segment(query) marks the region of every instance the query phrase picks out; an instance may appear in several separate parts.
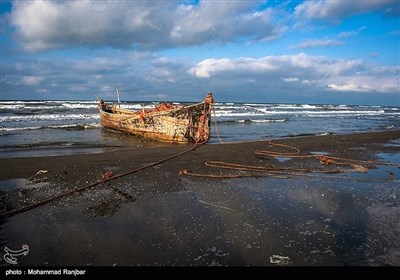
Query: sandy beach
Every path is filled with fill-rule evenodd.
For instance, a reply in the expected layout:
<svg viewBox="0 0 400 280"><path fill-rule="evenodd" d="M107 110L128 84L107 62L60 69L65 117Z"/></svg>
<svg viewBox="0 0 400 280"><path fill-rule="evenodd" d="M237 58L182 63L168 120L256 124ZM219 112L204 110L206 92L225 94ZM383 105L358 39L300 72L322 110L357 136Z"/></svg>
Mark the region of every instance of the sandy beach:
<svg viewBox="0 0 400 280"><path fill-rule="evenodd" d="M25 266L340 266L363 266L400 265L400 170L399 165L400 145L400 130L389 130L380 132L273 139L272 144L265 141L201 145L190 151L191 145L174 145L150 148L136 147L110 149L104 153L42 157L0 159L1 205L1 251L6 247L16 250L26 243L29 247L29 254L18 257L18 264ZM6 213L88 185L95 185L14 215ZM268 169L261 172L250 170L224 169L204 164L215 161L225 162ZM271 151L296 155L292 157L282 154L276 157L260 154L255 151ZM314 155L324 155L335 159L329 164L323 164ZM205 177L179 174L183 170ZM159 161L184 152L187 152L161 163ZM102 183L95 183L104 178L112 179ZM2 266L10 265L3 261ZM222 178L228 176L239 178Z"/></svg>

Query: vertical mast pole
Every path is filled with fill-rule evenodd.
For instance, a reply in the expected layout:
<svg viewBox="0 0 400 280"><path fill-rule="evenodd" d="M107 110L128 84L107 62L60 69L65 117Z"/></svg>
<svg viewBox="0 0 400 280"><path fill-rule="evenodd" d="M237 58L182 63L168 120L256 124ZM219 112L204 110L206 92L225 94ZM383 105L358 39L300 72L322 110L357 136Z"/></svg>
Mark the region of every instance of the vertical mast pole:
<svg viewBox="0 0 400 280"><path fill-rule="evenodd" d="M120 99L118 86L117 85L116 92L118 104L118 107L120 107Z"/></svg>

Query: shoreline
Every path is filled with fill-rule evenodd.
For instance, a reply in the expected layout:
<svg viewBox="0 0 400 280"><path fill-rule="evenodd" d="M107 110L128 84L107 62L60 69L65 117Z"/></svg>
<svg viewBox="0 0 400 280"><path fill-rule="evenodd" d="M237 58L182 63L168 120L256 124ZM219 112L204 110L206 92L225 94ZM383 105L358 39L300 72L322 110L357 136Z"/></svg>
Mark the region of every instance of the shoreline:
<svg viewBox="0 0 400 280"><path fill-rule="evenodd" d="M275 143L280 143L300 148L302 153L319 152L329 153L333 156L346 157L353 157L361 160L372 159L375 157L372 152L371 154L356 148L359 144L361 148L368 145L374 153L378 149L377 145L393 140L400 139L400 130L369 132L347 134L338 134L314 136L288 137L272 139L215 144L207 144L196 147L194 151L184 156L193 161L197 158L203 158L206 160L228 160L247 156L251 157L252 150L262 150L266 145L267 141L271 140ZM2 171L0 175L0 180L16 178L26 178L32 176L39 170L45 169L49 171L49 175L57 175L56 173L64 172L72 173L76 170L89 170L98 167L100 169L106 165L120 165L123 167L127 165L142 164L149 162L160 160L164 158L190 149L193 145L178 145L173 144L156 147L111 147L107 150L102 152L83 154L74 154L46 156L0 158L0 167ZM243 158L244 162L247 164L253 160ZM385 147L385 150L398 150L395 148Z"/></svg>
<svg viewBox="0 0 400 280"><path fill-rule="evenodd" d="M81 138L77 143L70 139L73 142L63 141L47 142L30 144L26 143L9 145L8 142L0 151L0 159L17 158L42 157L89 154L98 153L103 153L108 151L128 148L132 149L139 148L145 148L162 147L169 148L175 145L186 145L163 142L155 140L151 140L121 132L108 131L104 128L100 127L95 129L83 130L87 134L86 138L99 137L98 141L84 143ZM252 138L247 140L223 140L224 144L235 144L265 141L269 139L278 140L307 137L327 136L370 133L381 133L398 131L392 128L388 129L382 129L378 130L360 131L353 132L321 133L289 134L284 136ZM207 145L219 145L221 144L214 130L213 135Z"/></svg>
<svg viewBox="0 0 400 280"><path fill-rule="evenodd" d="M10 217L1 217L1 244L16 250L21 243L29 245L30 254L19 259L21 266L93 265L98 266L146 266L150 265L173 266L199 265L256 266L287 265L291 266L400 265L400 240L391 238L400 235L399 228L394 225L400 224L400 166L376 163L382 161L400 164L400 130L375 132L273 139L272 143L288 146L273 146L266 140L236 143L201 145L190 151L192 145L176 145L148 148L139 147L118 149L104 153L22 158L0 158L1 213L39 202L66 192L70 194ZM333 171L340 169L339 173L306 172L301 174L259 175L250 171L223 169L205 165L205 161L219 161L255 166ZM178 175L184 168L194 173L220 175L251 175L247 177L233 179L203 178ZM316 158L307 156L315 154L358 160L349 164L321 164ZM293 154L294 148L299 149L299 158L272 157L256 154L257 149ZM112 172L112 176L127 175L80 191L73 190L103 179L107 172ZM362 165L367 171L352 169L356 165ZM188 152L163 162L159 161L184 152Z"/></svg>

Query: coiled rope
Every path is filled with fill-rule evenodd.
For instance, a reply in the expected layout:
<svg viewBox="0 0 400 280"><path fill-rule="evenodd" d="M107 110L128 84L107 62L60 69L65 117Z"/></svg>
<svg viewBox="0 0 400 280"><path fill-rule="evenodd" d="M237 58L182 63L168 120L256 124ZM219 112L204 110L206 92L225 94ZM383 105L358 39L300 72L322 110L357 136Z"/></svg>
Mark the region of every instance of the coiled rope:
<svg viewBox="0 0 400 280"><path fill-rule="evenodd" d="M343 173L351 171L356 172L367 173L369 169L361 164L372 165L383 165L400 166L400 164L384 161L380 161L358 160L346 158L336 157L319 154L300 155L301 151L296 147L284 144L274 143L269 140L265 142L272 146L276 146L292 150L288 152L279 152L268 150L256 150L255 154L264 156L292 158L315 158L322 164L331 165L342 165L352 167L348 170L336 169L331 170L319 169L314 169L294 168L271 166L257 166L219 161L206 161L203 163L207 166L224 169L237 170L241 171L242 173L225 175L215 174L194 173L187 169L181 170L178 175L183 175L195 177L218 178L231 178L254 177L266 176L275 177L279 174L283 175L306 176L311 176L304 173ZM216 120L214 116L215 128L220 143L223 143L219 136ZM248 174L242 172L244 171L259 172L265 174ZM236 142L240 144L244 142Z"/></svg>
<svg viewBox="0 0 400 280"><path fill-rule="evenodd" d="M207 166L224 169L237 170L243 173L237 174L227 174L229 175L214 174L194 173L187 169L183 169L179 173L180 176L187 175L185 176L214 178L229 178L256 177L264 176L286 178L288 178L276 174L285 175L303 176L314 177L313 175L305 174L306 173L343 173L348 171L352 171L365 173L368 172L368 168L360 164L377 165L385 165L400 166L400 164L383 161L369 161L335 157L320 154L300 155L301 151L296 147L284 144L274 143L269 140L265 142L270 145L289 149L292 152L279 152L267 150L256 150L255 154L264 156L292 158L314 158L320 161L321 164L330 164L350 166L352 169L346 171L337 169L333 170L309 169L299 168L277 167L278 166L271 167L247 165L236 163L232 163L220 161L206 161L203 163ZM214 104L211 103L211 109L214 115L213 121L216 134L219 143L224 144L228 144L223 142L219 133L215 109ZM265 174L246 174L242 171L248 171L264 173ZM229 144L236 144L240 143L253 142L255 141L241 141L239 142L229 142Z"/></svg>

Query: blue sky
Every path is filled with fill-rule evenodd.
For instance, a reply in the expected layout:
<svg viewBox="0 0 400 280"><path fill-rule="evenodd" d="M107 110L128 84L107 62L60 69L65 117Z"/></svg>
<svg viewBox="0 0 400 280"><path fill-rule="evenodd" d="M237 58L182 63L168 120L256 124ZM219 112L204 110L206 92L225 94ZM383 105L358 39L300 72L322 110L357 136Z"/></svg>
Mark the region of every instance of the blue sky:
<svg viewBox="0 0 400 280"><path fill-rule="evenodd" d="M94 100L94 92L107 99L114 98L115 87L119 87L122 100L201 101L208 91L213 92L216 101L231 102L318 103L391 105L400 106L400 2L391 0L267 1L121 1L62 1L0 1L1 25L1 61L0 99L9 100L43 99L48 100Z"/></svg>

